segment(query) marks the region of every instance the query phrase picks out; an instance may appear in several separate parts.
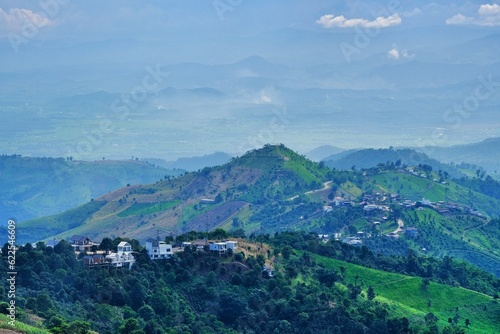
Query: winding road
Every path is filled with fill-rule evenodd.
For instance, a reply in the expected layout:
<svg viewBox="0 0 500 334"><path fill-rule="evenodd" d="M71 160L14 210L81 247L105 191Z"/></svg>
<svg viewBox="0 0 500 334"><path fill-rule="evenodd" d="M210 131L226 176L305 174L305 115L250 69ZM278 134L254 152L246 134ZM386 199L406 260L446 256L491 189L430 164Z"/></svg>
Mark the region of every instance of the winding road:
<svg viewBox="0 0 500 334"><path fill-rule="evenodd" d="M328 181L323 183L323 188L313 190L305 192L304 195L307 195L322 191L327 190L329 189L330 185L333 181ZM288 199L289 201L293 200L299 197L299 195L296 195Z"/></svg>

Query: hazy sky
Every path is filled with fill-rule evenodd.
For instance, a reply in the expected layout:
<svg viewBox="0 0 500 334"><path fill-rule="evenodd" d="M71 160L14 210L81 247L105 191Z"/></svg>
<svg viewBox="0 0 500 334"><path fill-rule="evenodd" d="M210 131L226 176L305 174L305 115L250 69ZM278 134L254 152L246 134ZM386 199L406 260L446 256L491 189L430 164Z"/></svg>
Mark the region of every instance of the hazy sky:
<svg viewBox="0 0 500 334"><path fill-rule="evenodd" d="M113 109L114 94L95 101L76 103L72 114L71 96L103 90L115 94L129 93L154 69L173 64L184 64L168 67L169 77L130 113L129 125L116 121L116 130L93 148L88 158L104 155L129 156L145 150L147 135L168 146L162 150L151 148L151 155L176 157L223 150L240 153L233 143L257 137L266 130L273 117L272 107L287 107L290 114L286 130L268 137L299 150L311 149L322 144L336 144L344 147L410 145L429 143L443 144L435 140L421 140L436 135L449 135L448 145L500 135L499 95L500 14L500 2L470 1L416 1L206 0L144 1L4 0L0 2L0 126L3 152L36 155L65 155L67 145L75 145ZM199 91L189 97L191 105L182 106L163 96L164 100L155 97L159 90L168 87L182 89L211 88L223 97L201 106L196 102L214 91ZM474 118L455 110L451 116L446 111L458 103L467 103L478 85L489 91L488 100L471 100ZM239 63L231 67L205 67L189 63L210 65ZM155 127L162 122L172 130L163 134ZM161 115L148 113L147 108L170 111ZM206 126L212 127L226 136L207 133ZM69 102L49 104L59 98L70 98ZM261 56L245 62L237 63L251 56ZM125 148L123 141L134 143ZM172 135L182 128L183 134Z"/></svg>
<svg viewBox="0 0 500 334"><path fill-rule="evenodd" d="M40 51L32 48L50 49L54 55L61 49L79 47L88 54L81 54L82 59L58 59L58 63L91 60L94 53L99 53L98 42L125 43L132 40L144 43L150 49L128 50L132 54L140 53L145 60L160 58L173 61L203 61L207 63L218 63L238 60L239 54L230 50L214 50L204 40L214 41L232 37L255 35L266 32L290 28L309 31L336 30L340 33L358 28L389 29L403 30L417 27L434 26L438 29L451 25L475 27L492 31L500 25L500 5L479 1L453 2L445 1L333 1L279 0L274 1L252 0L142 1L97 1L51 0L31 1L7 0L0 2L0 36L2 44L2 63L9 64L32 59L18 54ZM166 50L171 51L169 55L155 53ZM33 62L24 66L38 66ZM176 50L181 57L175 57ZM227 59L216 59L221 56ZM198 42L199 48L194 47Z"/></svg>

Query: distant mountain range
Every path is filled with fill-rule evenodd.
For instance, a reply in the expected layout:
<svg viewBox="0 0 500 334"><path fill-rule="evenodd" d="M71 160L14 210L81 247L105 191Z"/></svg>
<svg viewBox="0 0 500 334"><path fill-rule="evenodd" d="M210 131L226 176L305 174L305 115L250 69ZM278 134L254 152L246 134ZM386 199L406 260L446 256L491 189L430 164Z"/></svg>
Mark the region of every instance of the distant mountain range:
<svg viewBox="0 0 500 334"><path fill-rule="evenodd" d="M282 62L266 54L255 53L240 60L210 64L191 62L159 64L158 69L162 73L161 82L136 101L128 101L131 89L141 84L136 80L149 72L134 70L119 70L114 67L104 68L86 81L63 80L52 71L45 76L33 72L34 82L44 82L20 90L18 81L24 82L26 73L16 78L6 73L6 92L0 92L2 114L5 118L0 124L0 151L11 154L61 156L69 156L68 147L73 148L103 120L109 121L114 130L107 132L97 149L81 154L79 160L99 159L103 156L114 160L130 156L169 157L199 156L203 152L223 151L235 156L243 154L247 149L259 147L267 142L282 143L309 152L313 143L333 143L340 147L414 147L420 138L431 138L433 129L442 129L451 143L467 143L496 134L495 129L484 131L495 117L500 103L498 94L490 95L466 121L468 127L453 128L443 118L443 113L459 101L463 101L481 82L478 77L500 76L498 61L475 64L461 62L449 63L446 57L437 57L424 53L413 59L390 59L383 50L373 50L363 58L345 62L339 50L335 50L335 57L326 62L297 65ZM339 43L352 41L349 35L288 30L262 34L263 38L276 42L288 33L300 39L301 43L309 45L308 38ZM472 34L460 41L445 41L444 36L433 36L449 46L464 49L466 45L477 43L484 49L483 37L490 42L496 39ZM61 68L62 73L74 73L68 68ZM80 70L75 77L84 76L85 70ZM22 137L16 129L22 129Z"/></svg>
<svg viewBox="0 0 500 334"><path fill-rule="evenodd" d="M140 160L146 161L161 167L171 169L176 169L190 171L196 171L208 167L212 167L225 164L229 162L232 156L226 153L222 152L216 152L211 154L197 157L190 157L180 158L174 161L166 161L162 159L150 158Z"/></svg>
<svg viewBox="0 0 500 334"><path fill-rule="evenodd" d="M409 149L362 149L358 150L353 150L345 151L322 159L328 167L344 170L357 169L366 169L375 167L379 164L386 164L388 161L394 163L399 160L401 164L412 166L416 166L424 164L430 165L436 171L440 170L448 172L453 178L459 178L465 175L457 168L447 164L444 164L437 160L430 158L423 153Z"/></svg>
<svg viewBox="0 0 500 334"><path fill-rule="evenodd" d="M168 176L179 176L182 171L157 167L142 161L130 160L117 161L105 160L91 162L79 161L72 161L60 158L41 158L23 157L16 155L11 156L3 155L0 160L0 220L5 223L10 217L20 221L58 213L75 207L123 186L137 184L151 183Z"/></svg>
<svg viewBox="0 0 500 334"><path fill-rule="evenodd" d="M459 145L448 147L427 147L421 150L431 157L446 163L460 164L462 162L477 165L483 167L492 176L496 178L500 178L500 138L490 138L481 142L464 145Z"/></svg>
<svg viewBox="0 0 500 334"><path fill-rule="evenodd" d="M341 153L341 152L345 151L344 149L329 145L322 145L306 153L305 156L309 159L313 161L320 161L330 156Z"/></svg>
<svg viewBox="0 0 500 334"><path fill-rule="evenodd" d="M411 148L377 149L357 149L341 151L322 158L322 160L330 167L347 170L353 167L360 168L369 168L377 166L379 163L394 162L398 160L405 164L410 165L427 164L432 166L436 170L441 170L446 171L454 177L460 177L465 176L464 171L468 169L474 174L477 168L483 169L494 178L500 179L500 138L491 138L477 143L462 145L457 145L449 147L434 147L434 146ZM460 166L463 162L466 166Z"/></svg>

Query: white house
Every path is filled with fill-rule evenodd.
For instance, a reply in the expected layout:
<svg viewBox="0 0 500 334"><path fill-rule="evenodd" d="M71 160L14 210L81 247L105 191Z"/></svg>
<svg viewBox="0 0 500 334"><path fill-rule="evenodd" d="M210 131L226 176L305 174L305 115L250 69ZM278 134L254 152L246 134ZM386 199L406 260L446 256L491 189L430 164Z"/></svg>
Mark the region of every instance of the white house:
<svg viewBox="0 0 500 334"><path fill-rule="evenodd" d="M234 252L238 247L238 242L236 241L224 241L222 242L210 242L209 245L209 249L211 252L218 253L218 255L220 255L225 254L228 249L230 249Z"/></svg>
<svg viewBox="0 0 500 334"><path fill-rule="evenodd" d="M237 247L238 242L236 241L226 241L227 249L230 249L234 251L236 250L238 246Z"/></svg>
<svg viewBox="0 0 500 334"><path fill-rule="evenodd" d="M157 240L155 239L149 238L146 242L146 248L148 255L151 260L163 259L167 259L171 257L172 255L172 245L165 243L167 242Z"/></svg>
<svg viewBox="0 0 500 334"><path fill-rule="evenodd" d="M225 253L227 249L227 243L225 242L210 242L209 246L209 250L212 252L216 253L219 255L221 255Z"/></svg>
<svg viewBox="0 0 500 334"><path fill-rule="evenodd" d="M116 253L111 253L106 256L107 261L109 261L112 266L117 267L122 267L128 265L130 270L134 263L135 263L135 259L132 253L132 249L131 245L127 242L122 241L118 244Z"/></svg>

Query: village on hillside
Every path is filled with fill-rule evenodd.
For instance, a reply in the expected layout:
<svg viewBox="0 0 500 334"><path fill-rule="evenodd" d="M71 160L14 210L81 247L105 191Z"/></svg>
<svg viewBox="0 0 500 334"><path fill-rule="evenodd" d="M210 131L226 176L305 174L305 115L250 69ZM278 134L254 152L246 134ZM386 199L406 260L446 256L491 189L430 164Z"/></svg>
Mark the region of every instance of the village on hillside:
<svg viewBox="0 0 500 334"><path fill-rule="evenodd" d="M73 248L76 255L87 268L102 267L108 267L120 268L125 267L130 269L136 261L134 254L136 252L132 250L132 245L126 241L121 241L117 246L117 252L99 249L101 243L93 241L88 237L80 235L74 235L68 241ZM208 252L220 256L229 253L234 253L238 247L238 241L230 240L217 241L201 240L190 242L183 242L179 244L173 245L161 240L158 238L148 238L144 245L145 249L150 260L155 260L170 259L173 254L184 251L188 247L194 250ZM52 242L49 246L56 246Z"/></svg>
<svg viewBox="0 0 500 334"><path fill-rule="evenodd" d="M355 199L351 196L335 196L328 204L323 206L323 212L328 213L333 212L334 208L345 207L358 207L362 208L366 218L372 225L369 231L359 231L354 235L342 236L342 231L336 231L330 235L326 234L320 234L319 237L326 241L333 239L352 245L359 245L363 244L363 239L372 237L371 231L379 231L381 225L389 219L393 212L392 207L397 206L404 210L414 209L419 210L426 208L433 210L441 215L447 216L452 215L463 214L473 216L484 220L488 219L485 215L479 211L466 205L444 201L433 202L425 198L416 201L408 199L398 193L376 192L375 193L363 194L361 198ZM404 222L398 218L396 228L392 231L385 234L386 237L393 238L399 238L400 234L413 238L418 235L418 228L405 226ZM410 174L420 178L429 179L433 184L440 183L444 185L448 185L448 182L436 179L425 173L416 172L414 167L405 167L397 170L398 173L405 174Z"/></svg>

